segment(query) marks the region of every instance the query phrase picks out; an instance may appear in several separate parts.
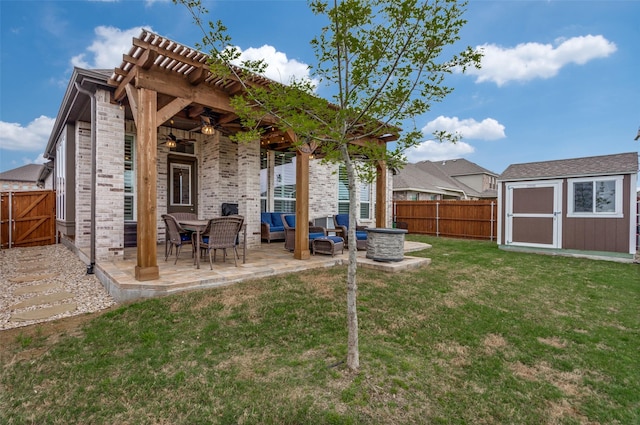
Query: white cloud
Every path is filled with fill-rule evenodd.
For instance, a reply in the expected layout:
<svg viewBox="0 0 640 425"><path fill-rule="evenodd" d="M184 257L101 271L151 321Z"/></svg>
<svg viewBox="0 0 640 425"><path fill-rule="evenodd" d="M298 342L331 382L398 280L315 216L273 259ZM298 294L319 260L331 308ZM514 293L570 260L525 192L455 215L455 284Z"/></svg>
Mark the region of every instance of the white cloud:
<svg viewBox="0 0 640 425"><path fill-rule="evenodd" d="M292 78L299 80L304 79L309 80L309 66L294 59L288 59L285 53L277 51L273 46L267 45L257 48L249 48L245 50L238 49L242 52L239 60L235 63L239 64L240 61L253 60L264 60L268 65L265 76L273 80L283 84L287 84L291 82ZM311 80L317 88L318 83L316 80Z"/></svg>
<svg viewBox="0 0 640 425"><path fill-rule="evenodd" d="M139 36L143 27L136 27L126 30L121 29L109 26L99 26L94 29L96 37L90 46L86 49L89 53L83 53L72 57L71 64L80 68L99 69L111 69L120 65L122 61L122 55L128 52L131 47L133 38Z"/></svg>
<svg viewBox="0 0 640 425"><path fill-rule="evenodd" d="M539 78L547 79L557 75L561 68L569 64L575 64L582 65L594 59L607 57L617 50L615 43L609 41L602 36L587 35L573 38L555 40L555 44L527 43L520 44L513 48L506 48L492 44L479 45L477 49L483 51L482 69L467 69L468 74L477 76L476 82L495 82L499 87L511 81L527 81Z"/></svg>
<svg viewBox="0 0 640 425"><path fill-rule="evenodd" d="M0 122L0 148L11 151L44 151L47 142L53 127L55 120L45 116L41 116L31 122L25 127L17 123Z"/></svg>
<svg viewBox="0 0 640 425"><path fill-rule="evenodd" d="M461 134L464 139L493 140L501 139L506 137L505 132L505 127L496 120L491 118L487 118L479 122L473 119L460 119L456 117L448 117L440 116L426 124L422 129L423 134L433 134L433 132L438 130Z"/></svg>
<svg viewBox="0 0 640 425"><path fill-rule="evenodd" d="M47 162L48 162L48 160L44 158L43 153L41 153L34 159L23 157L22 159L24 164L43 164Z"/></svg>
<svg viewBox="0 0 640 425"><path fill-rule="evenodd" d="M472 153L476 150L472 146L464 142L452 143L448 142L442 143L431 140L427 140L418 145L406 150L405 153L408 162L413 163L426 160L437 161L455 158L459 158Z"/></svg>

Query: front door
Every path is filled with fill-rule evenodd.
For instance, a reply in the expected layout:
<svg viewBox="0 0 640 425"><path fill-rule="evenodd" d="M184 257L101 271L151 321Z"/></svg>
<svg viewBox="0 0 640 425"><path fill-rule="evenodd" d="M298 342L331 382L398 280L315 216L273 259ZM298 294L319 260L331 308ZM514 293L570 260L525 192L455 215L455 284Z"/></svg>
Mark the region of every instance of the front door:
<svg viewBox="0 0 640 425"><path fill-rule="evenodd" d="M198 213L197 202L197 162L196 158L179 156L169 156L168 161L168 170L167 199L168 203L167 208L167 213L182 212Z"/></svg>
<svg viewBox="0 0 640 425"><path fill-rule="evenodd" d="M562 182L559 180L549 181L510 183L506 185L506 216L505 239L506 245L512 245L551 248L561 248L562 198Z"/></svg>

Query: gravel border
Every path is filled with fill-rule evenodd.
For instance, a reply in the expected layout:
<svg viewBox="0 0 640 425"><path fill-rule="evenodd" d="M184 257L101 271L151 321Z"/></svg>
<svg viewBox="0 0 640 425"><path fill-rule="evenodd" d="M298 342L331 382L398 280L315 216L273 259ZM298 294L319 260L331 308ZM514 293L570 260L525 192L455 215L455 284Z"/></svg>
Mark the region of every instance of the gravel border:
<svg viewBox="0 0 640 425"><path fill-rule="evenodd" d="M36 247L4 249L0 250L0 330L5 330L103 310L111 307L117 304L113 298L109 295L96 276L86 274L86 265L72 252L61 244ZM43 319L23 321L11 321L12 314L70 302L76 303L77 309ZM15 310L12 307L21 302L37 296L52 294L63 291L71 292L75 297L51 304L42 304ZM50 283L52 287L42 292L21 294L16 295L14 291L19 288ZM20 282L19 279L33 277L32 281ZM49 276L43 279L37 278L45 275Z"/></svg>

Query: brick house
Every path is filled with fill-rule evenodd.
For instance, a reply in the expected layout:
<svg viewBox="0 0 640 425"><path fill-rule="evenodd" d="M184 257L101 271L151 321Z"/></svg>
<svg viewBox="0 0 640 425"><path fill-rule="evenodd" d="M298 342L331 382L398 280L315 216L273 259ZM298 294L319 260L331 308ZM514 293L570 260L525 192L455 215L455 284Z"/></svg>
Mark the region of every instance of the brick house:
<svg viewBox="0 0 640 425"><path fill-rule="evenodd" d="M192 211L202 218L220 216L222 203L237 203L239 213L246 218L249 249L260 244L260 211L295 212L301 222L331 216L344 207L344 180L339 166L325 165L313 158L312 151L290 150L293 134L278 132L271 121L261 124L272 130L263 138L252 143L233 143L228 136L239 128L239 123L229 103L230 97L242 90L237 82L222 79L210 73L205 54L145 30L133 42L121 65L114 70L74 69L45 151L45 157L54 160L54 180L58 198L57 232L87 263L122 260L125 246L135 244L137 251L136 280L153 280L159 277L156 257L157 245L166 239L161 215L168 212ZM377 182L360 186L360 222L381 227L389 227L391 202L390 175L384 165L379 165ZM294 258L303 260L309 257L308 242L295 245ZM256 76L255 84L271 84L270 80Z"/></svg>

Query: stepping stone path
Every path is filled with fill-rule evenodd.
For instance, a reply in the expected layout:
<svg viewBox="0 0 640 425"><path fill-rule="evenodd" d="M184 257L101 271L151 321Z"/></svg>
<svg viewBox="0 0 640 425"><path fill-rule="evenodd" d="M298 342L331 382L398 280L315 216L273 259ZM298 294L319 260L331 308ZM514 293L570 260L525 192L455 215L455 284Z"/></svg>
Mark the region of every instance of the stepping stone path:
<svg viewBox="0 0 640 425"><path fill-rule="evenodd" d="M50 246L27 248L15 248L0 251L0 330L13 328L69 316L102 310L116 304L108 294L94 275L86 275L86 265L62 245Z"/></svg>

